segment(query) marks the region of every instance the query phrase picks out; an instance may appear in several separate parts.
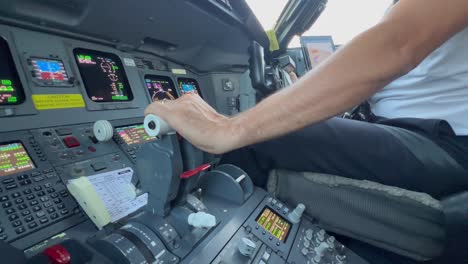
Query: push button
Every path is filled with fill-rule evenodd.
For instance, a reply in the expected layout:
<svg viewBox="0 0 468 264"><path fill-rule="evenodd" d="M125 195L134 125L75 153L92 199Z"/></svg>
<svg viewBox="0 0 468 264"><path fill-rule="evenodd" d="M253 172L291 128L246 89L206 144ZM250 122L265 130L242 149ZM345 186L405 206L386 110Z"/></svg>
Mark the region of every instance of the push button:
<svg viewBox="0 0 468 264"><path fill-rule="evenodd" d="M14 182L14 179L12 178L8 178L10 179L6 179L1 182L4 184L9 184Z"/></svg>
<svg viewBox="0 0 468 264"><path fill-rule="evenodd" d="M72 133L71 129L67 128L59 128L55 130L58 135L61 136L71 135Z"/></svg>
<svg viewBox="0 0 468 264"><path fill-rule="evenodd" d="M15 230L16 234L20 234L25 232L26 231L24 227L20 227L16 229Z"/></svg>
<svg viewBox="0 0 468 264"><path fill-rule="evenodd" d="M68 147L66 148L72 148L80 146L80 142L73 136L71 136L63 138L63 140L64 144Z"/></svg>
<svg viewBox="0 0 468 264"><path fill-rule="evenodd" d="M100 171L106 169L107 169L107 167L105 163L103 162L95 162L97 163L92 163L91 166L95 172Z"/></svg>

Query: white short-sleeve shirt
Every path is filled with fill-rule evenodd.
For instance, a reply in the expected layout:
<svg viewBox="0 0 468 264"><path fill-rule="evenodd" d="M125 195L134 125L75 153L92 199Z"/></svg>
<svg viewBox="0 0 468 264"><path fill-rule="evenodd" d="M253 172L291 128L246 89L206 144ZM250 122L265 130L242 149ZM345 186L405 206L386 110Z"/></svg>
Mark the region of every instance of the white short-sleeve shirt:
<svg viewBox="0 0 468 264"><path fill-rule="evenodd" d="M442 119L448 121L457 135L468 135L468 28L457 34L428 56L421 64L406 75L396 80L373 96L370 100L372 111L378 116L390 118L401 118L405 117L435 119Z"/></svg>

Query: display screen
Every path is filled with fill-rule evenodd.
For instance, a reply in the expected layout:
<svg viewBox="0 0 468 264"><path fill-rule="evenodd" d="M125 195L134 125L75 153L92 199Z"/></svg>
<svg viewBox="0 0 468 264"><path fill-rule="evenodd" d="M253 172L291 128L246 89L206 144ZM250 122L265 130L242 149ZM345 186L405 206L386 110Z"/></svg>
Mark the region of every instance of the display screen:
<svg viewBox="0 0 468 264"><path fill-rule="evenodd" d="M121 62L118 56L114 54L84 49L74 49L74 55L78 65L88 96L92 101L99 102L116 102L129 101L133 100L133 95Z"/></svg>
<svg viewBox="0 0 468 264"><path fill-rule="evenodd" d="M13 143L4 144L0 145L0 177L23 172L28 171L35 168L34 164L32 160L28 154L22 143L15 142Z"/></svg>
<svg viewBox="0 0 468 264"><path fill-rule="evenodd" d="M329 36L312 36L308 37L301 37L301 43L305 52L305 55L308 59L309 68L312 69L316 67L325 61L334 53L335 49L333 39Z"/></svg>
<svg viewBox="0 0 468 264"><path fill-rule="evenodd" d="M155 140L157 139L156 137L152 137L148 135L145 131L144 126L143 124L139 125L135 125L123 127L116 128L117 133L122 140L128 145L139 144Z"/></svg>
<svg viewBox="0 0 468 264"><path fill-rule="evenodd" d="M170 100L174 100L178 98L178 96L173 83L169 77L162 76L146 75L145 78L146 87L151 95L152 102L161 101L165 99Z"/></svg>
<svg viewBox="0 0 468 264"><path fill-rule="evenodd" d="M201 91L198 84L196 80L187 78L179 78L178 81L179 89L181 93L181 94L190 93L195 93L199 95L202 97Z"/></svg>
<svg viewBox="0 0 468 264"><path fill-rule="evenodd" d="M68 75L65 69L63 62L59 60L46 59L40 58L30 58L33 69L34 78L41 81L46 81L55 83L59 83L68 82Z"/></svg>
<svg viewBox="0 0 468 264"><path fill-rule="evenodd" d="M23 87L22 87L10 50L7 41L1 37L0 38L0 98L0 106L5 105L14 105L21 104L25 99Z"/></svg>
<svg viewBox="0 0 468 264"><path fill-rule="evenodd" d="M265 207L261 214L257 217L256 222L260 225L275 237L281 241L285 242L289 233L291 226L291 224L283 218L277 214L268 207Z"/></svg>

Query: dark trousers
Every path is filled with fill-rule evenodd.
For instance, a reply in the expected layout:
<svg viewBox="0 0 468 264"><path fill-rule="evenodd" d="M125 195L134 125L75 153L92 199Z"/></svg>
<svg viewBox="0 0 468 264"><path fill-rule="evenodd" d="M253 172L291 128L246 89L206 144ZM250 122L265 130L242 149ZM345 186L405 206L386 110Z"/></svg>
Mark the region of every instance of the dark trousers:
<svg viewBox="0 0 468 264"><path fill-rule="evenodd" d="M468 158L468 140L466 147L467 151L452 151L443 148L448 144L442 144L447 137L453 142L455 135L447 123L440 120L423 120L417 119L385 120L377 124L338 118L333 118L279 138L234 151L223 156L222 163L230 163L238 166L246 171L250 175L257 186L265 186L269 171L273 169L281 169L322 173L335 175L362 180L369 180L387 185L430 194L435 198L439 198L468 189L468 175L458 161ZM462 157L453 157L453 153L466 156Z"/></svg>

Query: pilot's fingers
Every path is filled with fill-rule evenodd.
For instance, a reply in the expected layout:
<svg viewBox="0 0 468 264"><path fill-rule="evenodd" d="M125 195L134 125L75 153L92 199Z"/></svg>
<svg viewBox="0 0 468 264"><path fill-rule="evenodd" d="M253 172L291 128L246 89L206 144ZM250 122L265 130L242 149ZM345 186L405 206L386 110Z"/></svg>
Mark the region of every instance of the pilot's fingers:
<svg viewBox="0 0 468 264"><path fill-rule="evenodd" d="M184 101L185 103L190 102L192 106L195 106L198 110L203 112L203 114L209 118L213 119L217 119L220 116L218 112L207 103L197 94L186 94L180 98L180 101Z"/></svg>
<svg viewBox="0 0 468 264"><path fill-rule="evenodd" d="M168 109L171 107L170 104L173 103L169 100L167 100L163 102L165 103L157 102L151 103L145 110L144 114L146 115L151 114L159 116L163 118L165 117L170 110Z"/></svg>

